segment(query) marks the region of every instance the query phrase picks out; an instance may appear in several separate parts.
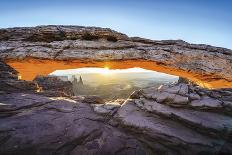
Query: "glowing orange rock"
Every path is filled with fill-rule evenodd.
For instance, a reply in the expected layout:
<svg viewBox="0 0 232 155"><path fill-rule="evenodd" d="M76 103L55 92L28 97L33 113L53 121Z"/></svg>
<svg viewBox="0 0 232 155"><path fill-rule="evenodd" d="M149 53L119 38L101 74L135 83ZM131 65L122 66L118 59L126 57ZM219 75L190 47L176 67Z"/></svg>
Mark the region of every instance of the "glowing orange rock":
<svg viewBox="0 0 232 155"><path fill-rule="evenodd" d="M199 74L175 69L170 66L164 66L156 63L156 62L144 60L133 60L111 61L102 61L80 60L73 60L69 61L59 60L49 60L41 59L27 58L21 61L19 60L6 60L6 63L11 66L18 71L20 76L21 76L21 79L28 80L32 80L34 79L36 75L47 75L52 72L56 70L74 69L84 67L103 67L101 68L107 67L110 69L126 69L134 67L138 67L146 69L165 73L169 74L183 77L195 82L200 85L204 87L211 88L231 88L232 86L232 82L221 79L214 78L213 79L211 75Z"/></svg>

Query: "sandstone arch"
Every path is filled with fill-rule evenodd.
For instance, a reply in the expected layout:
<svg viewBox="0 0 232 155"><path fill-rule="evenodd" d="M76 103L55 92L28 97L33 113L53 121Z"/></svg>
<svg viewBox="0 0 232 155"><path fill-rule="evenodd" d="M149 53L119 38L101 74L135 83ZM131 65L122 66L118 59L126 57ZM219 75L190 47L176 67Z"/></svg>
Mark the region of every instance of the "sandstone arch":
<svg viewBox="0 0 232 155"><path fill-rule="evenodd" d="M38 26L40 27L0 29L0 57L19 72L24 80L31 80L38 74L46 75L57 69L69 69L81 67L102 67L106 66L113 69L118 68L120 69L134 67L140 67L184 77L196 82L201 85L210 88L232 87L232 51L228 49L220 48L207 45L202 45L190 44L180 40L153 41L141 38L131 38L125 35L109 29L93 27L67 26ZM91 36L95 36L93 40L82 36L87 33ZM114 42L107 38L114 38Z"/></svg>

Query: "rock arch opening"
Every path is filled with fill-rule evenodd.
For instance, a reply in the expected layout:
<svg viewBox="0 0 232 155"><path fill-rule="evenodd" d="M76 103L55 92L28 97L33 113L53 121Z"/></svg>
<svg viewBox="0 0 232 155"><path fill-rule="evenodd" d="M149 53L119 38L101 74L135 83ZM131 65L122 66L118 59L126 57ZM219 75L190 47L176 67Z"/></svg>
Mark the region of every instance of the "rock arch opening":
<svg viewBox="0 0 232 155"><path fill-rule="evenodd" d="M87 67L83 68L63 70L57 70L49 74L48 78L43 76L36 77L35 81L39 82L49 80L52 81L47 83L54 83L54 81L56 86L57 81L62 81L67 82L71 82L72 84L73 95L76 96L82 95L87 96L91 95L92 96L98 97L106 101L110 101L118 99L127 99L132 93L141 89L150 87L157 88L161 85L176 82L180 79L178 76L171 75L154 71L148 70L141 68L137 67L125 69L110 69L107 67L103 68L95 67Z"/></svg>
<svg viewBox="0 0 232 155"><path fill-rule="evenodd" d="M195 73L191 71L180 70L173 67L162 64L152 61L140 59L134 60L120 60L104 61L90 60L86 59L82 60L83 59L75 60L53 60L29 58L26 58L22 60L9 60L11 59L6 60L6 63L18 71L21 79L26 80L32 81L37 75L47 75L57 70L61 70L72 69L87 67L95 67L104 68L106 67L110 69L126 69L130 68L139 67L145 69L164 73L181 77L188 79L199 85L203 87L210 88L232 88L232 82L219 78L213 78L208 75L203 74Z"/></svg>

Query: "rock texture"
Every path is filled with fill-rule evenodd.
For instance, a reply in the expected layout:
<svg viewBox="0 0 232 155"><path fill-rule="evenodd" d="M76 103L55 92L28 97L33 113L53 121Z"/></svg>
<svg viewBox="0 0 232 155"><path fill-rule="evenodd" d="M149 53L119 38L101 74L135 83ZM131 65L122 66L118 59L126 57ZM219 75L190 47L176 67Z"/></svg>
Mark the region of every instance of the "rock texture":
<svg viewBox="0 0 232 155"><path fill-rule="evenodd" d="M95 60L93 61L126 60L131 59L136 60L140 59L144 60L148 60L160 65L161 66L171 67L175 69L184 71L188 73L190 72L200 76L199 78L210 81L211 80L222 80L232 82L232 51L228 49L204 45L190 44L181 40L174 40L156 41L140 38L131 38L125 35L109 29L94 27L66 26L52 26L43 26L19 28L0 29L0 58L7 60L22 60L29 57L31 58L55 60Z"/></svg>
<svg viewBox="0 0 232 155"><path fill-rule="evenodd" d="M73 86L71 82L69 81L63 81L57 77L53 76L46 76L38 75L33 81L38 84L38 85L40 88L40 93L42 93L46 95L47 96L72 96L74 95L73 90Z"/></svg>
<svg viewBox="0 0 232 155"><path fill-rule="evenodd" d="M107 154L128 155L148 155L155 154L159 155L166 154L191 154L195 155L206 154L232 154L232 143L231 139L232 131L232 89L222 89L210 90L201 88L185 82L165 85L155 88L151 87L134 92L127 100L117 100L109 102L100 101L100 99L93 96L53 97L47 97L40 94L26 91L14 92L9 91L0 94L0 155L30 155L34 154L41 155L49 155L53 154L68 155L103 155ZM15 71L7 65L1 69L10 73Z"/></svg>
<svg viewBox="0 0 232 155"><path fill-rule="evenodd" d="M11 92L29 91L35 92L38 88L37 84L36 83L27 81L19 80L18 72L2 61L0 59L0 93Z"/></svg>

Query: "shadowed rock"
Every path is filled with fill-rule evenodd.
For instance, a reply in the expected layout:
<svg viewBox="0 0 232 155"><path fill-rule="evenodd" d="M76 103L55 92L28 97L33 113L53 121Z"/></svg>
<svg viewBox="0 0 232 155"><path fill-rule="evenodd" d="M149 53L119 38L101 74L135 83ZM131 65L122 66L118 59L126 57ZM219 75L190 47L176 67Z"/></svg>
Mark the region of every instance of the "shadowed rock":
<svg viewBox="0 0 232 155"><path fill-rule="evenodd" d="M3 61L0 60L0 92L4 93L5 92L17 92L26 91L31 92L29 91L35 92L38 88L37 84L33 82L27 81L19 80L18 72L8 65Z"/></svg>
<svg viewBox="0 0 232 155"><path fill-rule="evenodd" d="M214 91L221 95L221 99L211 98L211 102L220 102L229 101L226 95L230 95L230 90L207 90L201 98L196 98L185 104L174 103L173 100L164 100L161 102L156 98L163 93L169 93L178 96L188 97L190 93L195 94L206 90L193 87L188 84L179 83L168 85L159 89L151 88L140 90L134 99L128 99L121 105L123 101L119 100L99 104L99 102L90 97L86 100L87 96L67 98L63 97L47 97L35 94L21 93L0 94L0 154L8 155L31 154L71 154L78 154L82 155L89 154L154 154L204 154L231 153L230 146L232 145L230 138L232 127L231 115L227 112L231 109L226 105L214 106L208 107L204 104L199 104L193 107L192 102L203 102L200 100L205 100L207 94ZM176 90L180 85L184 88L188 88L188 91L183 91L180 96Z"/></svg>

